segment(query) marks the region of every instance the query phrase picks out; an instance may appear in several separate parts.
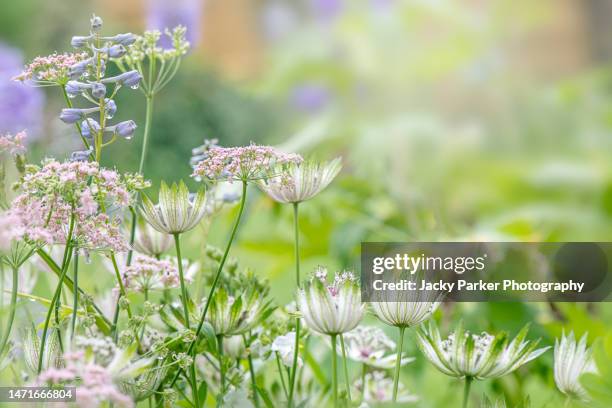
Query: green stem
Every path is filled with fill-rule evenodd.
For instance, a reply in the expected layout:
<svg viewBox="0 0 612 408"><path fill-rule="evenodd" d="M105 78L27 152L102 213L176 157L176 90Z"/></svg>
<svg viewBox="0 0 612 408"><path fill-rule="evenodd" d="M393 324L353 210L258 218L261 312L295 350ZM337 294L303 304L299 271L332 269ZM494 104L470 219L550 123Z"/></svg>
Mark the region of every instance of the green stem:
<svg viewBox="0 0 612 408"><path fill-rule="evenodd" d="M224 367L223 348L223 335L218 335L217 338L218 347L219 361L219 366L221 378L221 390L220 394L223 395L225 388L225 371Z"/></svg>
<svg viewBox="0 0 612 408"><path fill-rule="evenodd" d="M279 374L281 382L282 388L285 394L285 397L288 398L288 393L283 373L282 367L278 353L277 351L276 354L276 359L277 367Z"/></svg>
<svg viewBox="0 0 612 408"><path fill-rule="evenodd" d="M75 221L74 211L71 215L68 234L66 240L61 272L57 286L46 316L40 346L38 366L38 375L42 370L43 360L48 329L51 316L55 305L58 300L66 273L68 269L72 237Z"/></svg>
<svg viewBox="0 0 612 408"><path fill-rule="evenodd" d="M79 293L76 289L73 293L73 311L71 323L71 332L70 330L71 335L70 340L74 342L75 331L77 316L78 303L79 299ZM73 269L74 275L74 285L78 286L78 249L75 247L73 256L74 262L74 271Z"/></svg>
<svg viewBox="0 0 612 408"><path fill-rule="evenodd" d="M336 335L331 335L332 351L332 381L333 403L333 407L338 407L338 390L337 367L337 352L336 339Z"/></svg>
<svg viewBox="0 0 612 408"><path fill-rule="evenodd" d="M9 339L10 332L11 332L16 310L16 303L18 288L18 268L13 265L12 268L12 286L10 304L10 309L9 316L2 340L0 343L0 356L3 355L4 350ZM3 292L0 296L4 296Z"/></svg>
<svg viewBox="0 0 612 408"><path fill-rule="evenodd" d="M469 395L471 386L473 379L472 377L465 377L464 395L463 398L463 408L467 408L468 406Z"/></svg>
<svg viewBox="0 0 612 408"><path fill-rule="evenodd" d="M146 97L146 105L145 124L143 140L139 168L139 173L142 174L143 172L144 166L147 150L149 138L153 107L153 101L154 99L152 94L148 94Z"/></svg>
<svg viewBox="0 0 612 408"><path fill-rule="evenodd" d="M400 338L398 346L396 361L395 372L394 376L393 397L393 402L396 402L397 398L400 371L402 355L403 343L404 337L405 327L399 327L400 334Z"/></svg>
<svg viewBox="0 0 612 408"><path fill-rule="evenodd" d="M249 350L247 358L250 376L251 378L251 382L253 397L254 404L256 408L259 408L259 402L257 390L256 380L251 353ZM243 339L246 350L249 346L245 336L243 334ZM249 331L249 336L251 335Z"/></svg>
<svg viewBox="0 0 612 408"><path fill-rule="evenodd" d="M194 340L189 344L188 353L191 355L194 349L196 340L197 340L200 334L212 299L221 273L228 256L231 246L236 234L243 212L246 199L247 186L247 182L243 181L241 201L240 201L238 214L236 219L227 245L214 279L197 327ZM180 375L182 370L179 368L172 381L170 386L174 385Z"/></svg>
<svg viewBox="0 0 612 408"><path fill-rule="evenodd" d="M347 360L344 341L343 336L344 335L340 334L340 339L341 349L343 357L343 365L345 380L346 387L349 405L351 404L350 380L349 378L347 364Z"/></svg>
<svg viewBox="0 0 612 408"><path fill-rule="evenodd" d="M137 213L134 207L130 206L130 211L132 215L131 224L130 235L129 248L126 262L126 266L130 266L131 264L133 253L133 246L135 238L136 227L137 219ZM136 203L140 196L137 192Z"/></svg>
<svg viewBox="0 0 612 408"><path fill-rule="evenodd" d="M127 297L127 293L121 277L114 252L111 252L110 256L118 283L120 291L120 294L117 301L117 312L119 309L119 302L122 297ZM132 312L130 306L128 302L126 310L130 319L132 316ZM114 329L116 330L116 323L115 321Z"/></svg>
<svg viewBox="0 0 612 408"><path fill-rule="evenodd" d="M293 406L293 398L295 389L297 368L297 364L299 352L300 324L300 318L297 316L296 321L295 342L291 373L289 380L289 398L288 402L289 406ZM298 288L300 288L300 268L299 245L299 228L298 207L298 203L293 203L294 217L294 251L296 275L296 283Z"/></svg>

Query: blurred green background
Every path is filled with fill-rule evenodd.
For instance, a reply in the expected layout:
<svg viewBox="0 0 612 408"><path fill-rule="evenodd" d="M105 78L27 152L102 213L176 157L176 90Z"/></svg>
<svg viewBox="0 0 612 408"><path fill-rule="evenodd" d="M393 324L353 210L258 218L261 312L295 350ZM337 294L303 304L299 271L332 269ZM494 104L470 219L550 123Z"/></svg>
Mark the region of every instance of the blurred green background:
<svg viewBox="0 0 612 408"><path fill-rule="evenodd" d="M70 36L86 33L92 11L103 17L107 33L186 24L193 47L175 79L156 99L150 152L144 172L157 188L160 181L188 180L190 151L206 138L218 138L221 145L273 144L324 160L343 155L344 170L329 190L302 206L303 271L322 263L333 269L358 268L361 241L432 241L450 239L505 241L609 241L612 237L612 73L609 62L612 52L612 3L604 1L493 1L307 0L238 0L44 1L22 0L0 5L0 90L0 133L29 128L35 159L50 155L61 157L80 146L72 128L56 119L63 102L59 93L9 83L25 62L38 55L69 50ZM446 306L441 316L444 325L461 318L474 330L518 330L525 322L533 322L532 333L550 346L562 328L601 337L612 323L611 305L480 304ZM252 190L245 220L233 255L271 280L274 298L280 305L292 300L293 291L291 211ZM557 406L560 397L551 378L552 352L525 369L505 379L478 383L474 392L494 396L504 392L515 405L527 394L535 406ZM422 396L421 407L451 406L462 387L418 359L402 371L407 387ZM223 244L234 214L231 209L212 222L210 231L198 230L188 234L189 255L198 258L205 243ZM132 141L120 141L109 148L103 164L125 170L136 170L143 125ZM123 92L117 99L119 120L132 119L144 123L143 97L137 92ZM103 285L92 280L84 283L94 291ZM410 354L419 354L411 340Z"/></svg>

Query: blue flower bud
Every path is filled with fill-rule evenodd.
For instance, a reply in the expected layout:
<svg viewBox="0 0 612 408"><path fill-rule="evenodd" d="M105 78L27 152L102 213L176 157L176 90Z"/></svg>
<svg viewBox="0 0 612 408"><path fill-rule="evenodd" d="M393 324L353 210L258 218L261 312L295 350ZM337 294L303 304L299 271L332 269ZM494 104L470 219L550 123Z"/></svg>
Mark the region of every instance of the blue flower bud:
<svg viewBox="0 0 612 408"><path fill-rule="evenodd" d="M105 97L106 93L106 88L104 84L100 83L92 83L91 86L91 93L94 98L101 98Z"/></svg>
<svg viewBox="0 0 612 408"><path fill-rule="evenodd" d="M99 123L93 119L86 119L81 122L81 132L84 137L88 139L93 139L93 136L99 132L100 128L101 128Z"/></svg>
<svg viewBox="0 0 612 408"><path fill-rule="evenodd" d="M129 86L133 88L138 87L140 81L142 77L138 71L134 70L120 74L114 77L106 78L100 82L107 83L115 83L118 85L124 85Z"/></svg>
<svg viewBox="0 0 612 408"><path fill-rule="evenodd" d="M109 57L112 58L119 58L123 56L127 51L125 47L124 46L120 44L116 44L109 47L106 51Z"/></svg>
<svg viewBox="0 0 612 408"><path fill-rule="evenodd" d="M116 134L127 139L131 139L137 127L137 126L133 120L129 120L121 122L114 126L114 130Z"/></svg>
<svg viewBox="0 0 612 408"><path fill-rule="evenodd" d="M77 48L84 48L92 37L91 35L89 36L73 36L71 42L72 47Z"/></svg>
<svg viewBox="0 0 612 408"><path fill-rule="evenodd" d="M70 161L88 161L90 156L92 152L91 148L90 150L80 151L76 151L72 153L70 157Z"/></svg>
<svg viewBox="0 0 612 408"><path fill-rule="evenodd" d="M64 123L71 124L75 123L84 117L84 114L82 110L77 108L63 108L60 115L60 121L61 119Z"/></svg>
<svg viewBox="0 0 612 408"><path fill-rule="evenodd" d="M71 79L77 79L82 76L85 72L88 66L92 61L92 59L91 58L79 62L73 65L69 68L69 75Z"/></svg>
<svg viewBox="0 0 612 408"><path fill-rule="evenodd" d="M77 96L86 90L91 88L91 86L92 85L81 82L73 80L70 80L66 85L65 89L67 94L71 97Z"/></svg>
<svg viewBox="0 0 612 408"><path fill-rule="evenodd" d="M106 112L106 116L108 119L112 119L115 114L117 110L117 107L115 101L107 98L105 101Z"/></svg>
<svg viewBox="0 0 612 408"><path fill-rule="evenodd" d="M99 17L95 15L92 15L92 18L90 19L91 27L91 31L94 32L99 32L102 27L103 23L103 20Z"/></svg>
<svg viewBox="0 0 612 408"><path fill-rule="evenodd" d="M122 45L127 46L133 44L136 40L137 36L131 33L121 33L123 34L118 34L112 37L108 37L104 39L109 40Z"/></svg>

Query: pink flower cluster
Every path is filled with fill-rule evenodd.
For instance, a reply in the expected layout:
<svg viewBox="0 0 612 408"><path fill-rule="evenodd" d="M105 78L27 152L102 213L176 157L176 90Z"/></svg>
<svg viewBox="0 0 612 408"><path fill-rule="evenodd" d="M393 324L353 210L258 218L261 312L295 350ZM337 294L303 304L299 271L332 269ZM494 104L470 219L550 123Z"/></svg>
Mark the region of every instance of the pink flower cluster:
<svg viewBox="0 0 612 408"><path fill-rule="evenodd" d="M8 134L0 137L0 153L7 152L13 156L24 154L26 152L26 148L24 142L27 137L26 131L23 131L18 133L13 136Z"/></svg>
<svg viewBox="0 0 612 408"><path fill-rule="evenodd" d="M303 160L301 156L297 154L287 153L282 152L270 146L263 146L253 144L243 147L233 147L227 148L216 146L212 146L206 151L205 156L194 168L193 177L205 178L211 180L225 180L252 181L264 179L270 176L274 166L278 164L295 163L299 163Z"/></svg>
<svg viewBox="0 0 612 408"><path fill-rule="evenodd" d="M35 58L31 63L27 65L22 73L13 78L13 80L21 81L30 80L50 82L61 84L65 84L69 79L69 71L71 66L88 58L87 53L83 52L77 53L61 53L63 54L54 53L48 56L40 56Z"/></svg>
<svg viewBox="0 0 612 408"><path fill-rule="evenodd" d="M51 160L44 163L42 167L28 166L25 174L17 185L21 191L4 217L9 217L17 226L14 230L19 236L13 237L43 242L49 244L66 243L71 218L74 218L73 238L80 247L96 250L110 249L119 252L126 251L128 247L120 228L120 220L106 213L107 208L118 210L124 209L132 203L134 191L144 188L149 185L138 175L120 175L115 170L101 169L96 162L69 162L61 163Z"/></svg>
<svg viewBox="0 0 612 408"><path fill-rule="evenodd" d="M167 260L160 260L147 256L138 254L135 258L131 265L127 267L124 276L124 283L126 288L136 291L143 292L146 290L157 290L175 288L180 286L180 280L177 268L173 263ZM186 281L191 281L191 277L186 277Z"/></svg>
<svg viewBox="0 0 612 408"><path fill-rule="evenodd" d="M122 393L119 389L113 382L112 375L108 369L92 362L86 362L84 356L84 352L76 352L64 354L65 368L50 368L42 372L38 377L35 383L39 386L60 385L72 385L76 386L76 405L79 407L98 407L107 402L111 402L121 407L133 407L134 403L130 397Z"/></svg>

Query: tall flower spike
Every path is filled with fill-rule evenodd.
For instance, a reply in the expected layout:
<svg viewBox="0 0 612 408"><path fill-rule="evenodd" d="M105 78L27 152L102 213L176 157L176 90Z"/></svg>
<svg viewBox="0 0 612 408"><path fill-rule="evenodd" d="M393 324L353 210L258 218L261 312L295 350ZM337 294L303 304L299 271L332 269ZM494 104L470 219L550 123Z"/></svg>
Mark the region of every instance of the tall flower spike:
<svg viewBox="0 0 612 408"><path fill-rule="evenodd" d="M329 162L321 163L310 161L305 161L301 163L293 162L285 165L277 166L273 171L273 175L268 179L259 181L257 186L274 200L281 203L299 203L310 199L321 192L330 184L340 171L342 166L340 157Z"/></svg>
<svg viewBox="0 0 612 408"><path fill-rule="evenodd" d="M158 231L169 234L179 234L193 229L201 220L206 212L206 205L205 194L203 190L198 191L194 198L190 200L190 194L185 184L181 181L178 185L174 182L170 188L166 183L162 182L159 194L159 201L156 206L146 195L143 195L142 214L146 221L154 228Z"/></svg>
<svg viewBox="0 0 612 408"><path fill-rule="evenodd" d="M361 302L359 286L352 273L346 272L336 275L332 284L327 284L327 269L320 267L315 271L315 275L298 293L298 302L305 321L308 327L321 334L335 335L347 332L355 328L361 320L364 314L364 306Z"/></svg>
<svg viewBox="0 0 612 408"><path fill-rule="evenodd" d="M441 372L452 377L474 379L498 378L505 375L536 358L546 351L551 347L537 348L539 340L533 342L525 339L528 329L526 325L510 343L506 334L502 333L494 336L484 332L479 335L465 331L462 324L446 339L442 340L436 324L430 323L430 327L417 331L418 346L430 362Z"/></svg>
<svg viewBox="0 0 612 408"><path fill-rule="evenodd" d="M587 345L587 334L583 335L577 344L573 331L567 336L563 333L561 339L555 339L554 356L554 379L558 389L563 393L570 397L588 401L588 395L586 391L582 386L579 381L580 376L585 373L596 373L597 371L595 364L592 358L592 350Z"/></svg>

